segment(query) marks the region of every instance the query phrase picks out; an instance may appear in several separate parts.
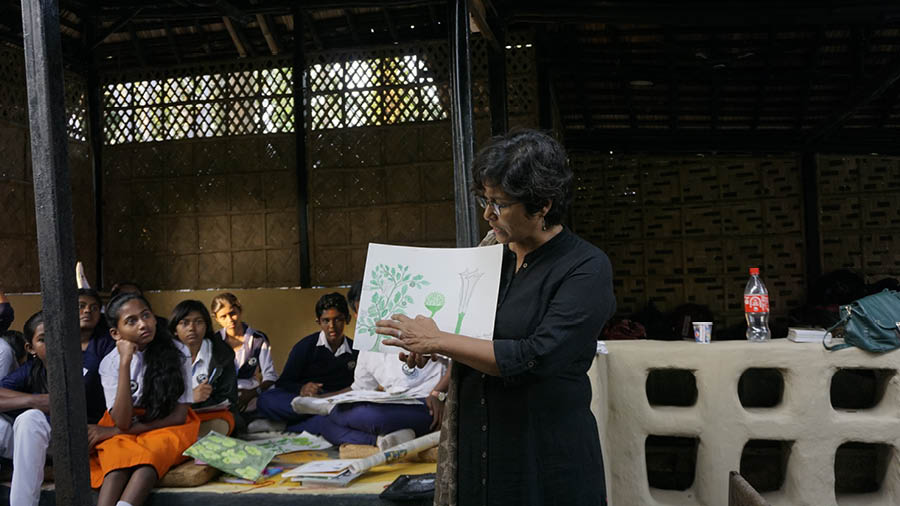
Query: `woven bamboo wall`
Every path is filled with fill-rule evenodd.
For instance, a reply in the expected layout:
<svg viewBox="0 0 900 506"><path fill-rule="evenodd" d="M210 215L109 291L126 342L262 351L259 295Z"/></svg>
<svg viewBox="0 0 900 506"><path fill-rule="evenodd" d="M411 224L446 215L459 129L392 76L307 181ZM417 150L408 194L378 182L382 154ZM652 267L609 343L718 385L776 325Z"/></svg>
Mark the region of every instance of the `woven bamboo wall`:
<svg viewBox="0 0 900 506"><path fill-rule="evenodd" d="M823 267L825 272L846 268L859 273L869 284L887 277L900 278L900 180L900 158L879 156L848 157L834 156L819 156L817 160L819 184L819 220L822 238Z"/></svg>
<svg viewBox="0 0 900 506"><path fill-rule="evenodd" d="M664 313L686 302L708 306L716 317L716 324L734 325L743 318L743 290L748 278L748 267L759 266L769 291L773 315L778 319L805 300L805 280L802 200L800 172L795 158L772 158L615 156L592 153L574 153L571 157L575 168L578 188L573 209L573 229L606 251L612 261L618 310L622 314L637 312L651 301Z"/></svg>
<svg viewBox="0 0 900 506"><path fill-rule="evenodd" d="M0 231L0 289L9 292L31 292L40 290L40 286L32 177L24 60L22 50L0 47L0 216L4 217ZM96 270L94 205L91 154L86 141L84 83L76 75L66 72L65 77L69 140L68 150L73 198L73 216L77 258L83 262L89 279L94 279Z"/></svg>

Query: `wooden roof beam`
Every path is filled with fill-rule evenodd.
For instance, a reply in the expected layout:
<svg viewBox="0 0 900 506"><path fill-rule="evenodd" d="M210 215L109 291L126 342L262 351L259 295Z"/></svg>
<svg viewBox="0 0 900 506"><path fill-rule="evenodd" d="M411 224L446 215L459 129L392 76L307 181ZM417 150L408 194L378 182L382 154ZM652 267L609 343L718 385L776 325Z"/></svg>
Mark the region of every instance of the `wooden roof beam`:
<svg viewBox="0 0 900 506"><path fill-rule="evenodd" d="M111 35L118 32L123 28L137 16L138 16L144 7L140 7L124 15L113 21L114 22L100 34L99 34L95 40L90 43L90 48L94 49L104 42Z"/></svg>
<svg viewBox="0 0 900 506"><path fill-rule="evenodd" d="M260 14L256 14L256 20L264 37L272 55L278 55L280 52L280 46L276 39L276 37L271 28L275 24L270 23L271 19L269 15Z"/></svg>
<svg viewBox="0 0 900 506"><path fill-rule="evenodd" d="M302 19L294 19L295 23L305 23L306 32L308 31L317 49L320 50L324 49L324 44L316 29L314 21L308 10L303 9L302 11ZM302 44L303 41L296 41L295 44Z"/></svg>
<svg viewBox="0 0 900 506"><path fill-rule="evenodd" d="M203 28L199 21L200 20L194 20L194 31L200 36L201 42L201 46L207 56L211 55L212 51L211 47L209 43L208 36L206 32Z"/></svg>
<svg viewBox="0 0 900 506"><path fill-rule="evenodd" d="M469 0L470 7L469 11L473 21L480 32L487 42L496 50L501 51L504 49L500 44L488 20L489 16L484 0Z"/></svg>
<svg viewBox="0 0 900 506"><path fill-rule="evenodd" d="M144 49L139 37L138 37L136 29L133 23L128 23L129 31L129 36L136 55L139 62L142 67L148 67L148 61L145 55Z"/></svg>
<svg viewBox="0 0 900 506"><path fill-rule="evenodd" d="M175 33L169 25L168 23L165 23L163 28L174 56L178 64L183 64L183 59L182 54L177 42Z"/></svg>
<svg viewBox="0 0 900 506"><path fill-rule="evenodd" d="M237 51L240 58L245 58L249 56L255 56L252 47L245 39L239 27L234 24L228 16L223 16L222 19L225 26Z"/></svg>
<svg viewBox="0 0 900 506"><path fill-rule="evenodd" d="M361 41L356 21L354 16L350 9L344 9L344 12L350 32L354 42L357 44L361 44Z"/></svg>
<svg viewBox="0 0 900 506"><path fill-rule="evenodd" d="M391 15L388 7L385 7L382 11L391 37L394 42L398 42L400 40L396 26Z"/></svg>
<svg viewBox="0 0 900 506"><path fill-rule="evenodd" d="M805 144L808 148L824 139L858 110L879 97L900 79L900 56L888 64L873 78L863 83L851 94L842 107L813 129L805 140Z"/></svg>

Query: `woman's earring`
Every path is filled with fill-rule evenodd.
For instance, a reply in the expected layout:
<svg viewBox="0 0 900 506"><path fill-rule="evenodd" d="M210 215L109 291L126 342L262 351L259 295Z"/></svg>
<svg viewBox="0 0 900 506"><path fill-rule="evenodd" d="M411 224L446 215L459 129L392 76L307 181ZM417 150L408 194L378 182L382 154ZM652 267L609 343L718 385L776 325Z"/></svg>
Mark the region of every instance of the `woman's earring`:
<svg viewBox="0 0 900 506"><path fill-rule="evenodd" d="M545 217L542 217L542 231L546 231L547 230L546 221Z"/></svg>

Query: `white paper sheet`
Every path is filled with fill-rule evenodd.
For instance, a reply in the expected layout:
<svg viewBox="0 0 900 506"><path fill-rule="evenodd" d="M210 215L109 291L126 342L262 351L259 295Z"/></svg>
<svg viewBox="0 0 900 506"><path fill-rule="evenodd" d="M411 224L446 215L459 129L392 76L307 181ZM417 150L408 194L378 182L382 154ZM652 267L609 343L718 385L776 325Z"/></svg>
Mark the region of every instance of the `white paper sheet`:
<svg viewBox="0 0 900 506"><path fill-rule="evenodd" d="M380 344L384 336L375 335L375 322L399 313L412 317L423 315L433 318L440 330L488 340L492 338L499 285L503 250L501 245L475 248L423 248L369 244L358 319L354 339L354 349L387 353L399 353L399 348Z"/></svg>

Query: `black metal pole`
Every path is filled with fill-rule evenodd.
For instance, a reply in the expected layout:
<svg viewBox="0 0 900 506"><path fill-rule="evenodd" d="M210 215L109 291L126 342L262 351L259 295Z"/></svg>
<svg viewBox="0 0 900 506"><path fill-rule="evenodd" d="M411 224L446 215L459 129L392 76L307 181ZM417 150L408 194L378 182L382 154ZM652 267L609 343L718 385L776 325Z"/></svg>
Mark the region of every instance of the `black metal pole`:
<svg viewBox="0 0 900 506"><path fill-rule="evenodd" d="M77 310L71 188L67 158L66 118L64 104L63 70L57 0L27 0L22 2L22 12L32 161L44 325L47 341L47 362L52 428L51 442L55 473L56 504L75 505L90 505L92 501L89 485L89 470L85 404Z"/></svg>
<svg viewBox="0 0 900 506"><path fill-rule="evenodd" d="M487 44L489 90L490 96L491 130L492 135L502 135L508 130L507 75L505 52L506 28L495 16L488 16L488 22L497 41L497 45Z"/></svg>
<svg viewBox="0 0 900 506"><path fill-rule="evenodd" d="M804 214L804 234L806 258L805 258L808 294L814 283L823 273L823 262L821 252L821 232L819 220L818 178L816 153L804 152L800 157Z"/></svg>
<svg viewBox="0 0 900 506"><path fill-rule="evenodd" d="M469 191L469 186L472 180L470 169L473 160L474 142L471 65L468 0L454 0L452 3L450 29L451 81L451 116L453 151L456 228L456 247L473 247L479 243L479 232L473 198Z"/></svg>
<svg viewBox="0 0 900 506"><path fill-rule="evenodd" d="M104 256L103 246L104 242L103 187L102 157L103 153L101 85L97 70L96 60L93 56L93 50L89 41L93 40L92 36L84 37L88 43L86 58L88 66L87 90L88 114L88 133L91 150L95 216L96 242L95 240L96 261L95 265L96 273L94 289L101 290L103 286ZM88 35L97 31L93 22L89 22Z"/></svg>
<svg viewBox="0 0 900 506"><path fill-rule="evenodd" d="M304 41L304 17L299 9L295 9L293 13L294 25L294 46L292 80L292 89L294 100L294 119L296 154L297 206L299 234L300 287L312 287L311 278L309 235L308 206L307 140L307 118L308 104L306 94L307 85L306 81L307 77Z"/></svg>

